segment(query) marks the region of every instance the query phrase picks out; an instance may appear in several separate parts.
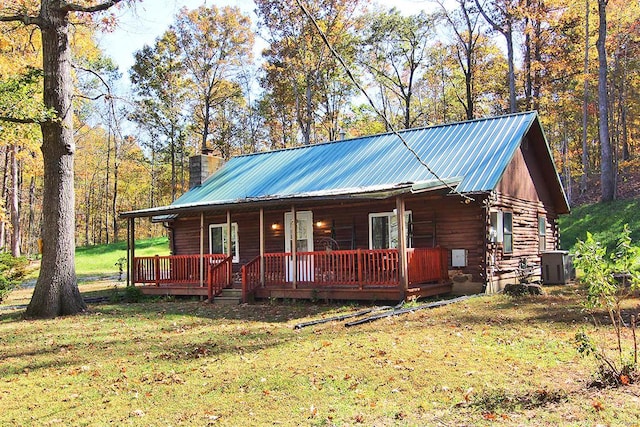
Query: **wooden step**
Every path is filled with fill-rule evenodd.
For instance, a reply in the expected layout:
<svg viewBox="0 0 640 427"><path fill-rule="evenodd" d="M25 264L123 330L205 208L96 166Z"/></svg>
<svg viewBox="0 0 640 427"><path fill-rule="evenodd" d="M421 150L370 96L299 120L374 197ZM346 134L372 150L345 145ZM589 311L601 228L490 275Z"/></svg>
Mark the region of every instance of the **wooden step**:
<svg viewBox="0 0 640 427"><path fill-rule="evenodd" d="M234 288L226 288L222 290L221 294L213 298L212 304L229 305L236 305L240 304L242 297L242 290Z"/></svg>
<svg viewBox="0 0 640 427"><path fill-rule="evenodd" d="M216 296L218 297L214 297L212 303L218 305L239 305L242 299L233 297L228 297Z"/></svg>
<svg viewBox="0 0 640 427"><path fill-rule="evenodd" d="M226 297L232 297L241 298L242 296L242 289L234 288L224 288L219 296Z"/></svg>

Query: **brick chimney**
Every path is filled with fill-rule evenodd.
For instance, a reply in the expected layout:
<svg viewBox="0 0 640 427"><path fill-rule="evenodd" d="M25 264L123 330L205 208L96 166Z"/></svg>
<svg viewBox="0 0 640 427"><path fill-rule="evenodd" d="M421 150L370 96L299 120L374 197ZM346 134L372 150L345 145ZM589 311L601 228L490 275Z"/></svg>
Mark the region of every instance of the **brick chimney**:
<svg viewBox="0 0 640 427"><path fill-rule="evenodd" d="M221 157L213 155L212 149L203 150L202 154L201 154L190 157L189 162L189 189L199 186L217 170L221 167L224 161Z"/></svg>

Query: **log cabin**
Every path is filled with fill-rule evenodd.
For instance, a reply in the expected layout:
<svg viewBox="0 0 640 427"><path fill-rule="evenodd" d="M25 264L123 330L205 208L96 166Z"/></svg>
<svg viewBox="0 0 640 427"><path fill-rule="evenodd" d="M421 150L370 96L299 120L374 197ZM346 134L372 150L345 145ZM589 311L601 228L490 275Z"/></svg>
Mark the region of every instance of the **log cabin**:
<svg viewBox="0 0 640 427"><path fill-rule="evenodd" d="M395 301L447 293L493 293L517 280L522 264L539 265L541 253L559 248L558 216L569 212L569 206L546 138L536 111L488 118L237 156L225 162L208 152L194 157L190 161L191 188L171 205L125 212L120 216L128 219L128 284L141 284L144 294L205 295L211 300L231 296L236 302L264 298L284 298ZM140 257L135 256L135 219L147 218L164 223L169 231L170 256Z"/></svg>

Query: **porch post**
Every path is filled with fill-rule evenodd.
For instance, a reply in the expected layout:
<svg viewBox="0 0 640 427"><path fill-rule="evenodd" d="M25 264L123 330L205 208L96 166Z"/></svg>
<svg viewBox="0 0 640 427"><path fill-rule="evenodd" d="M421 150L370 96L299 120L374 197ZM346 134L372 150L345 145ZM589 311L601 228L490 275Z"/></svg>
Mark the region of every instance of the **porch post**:
<svg viewBox="0 0 640 427"><path fill-rule="evenodd" d="M204 286L204 268L205 270L204 261L204 212L201 212L200 217L200 257L199 264L200 262L199 274L200 278L199 283L201 287Z"/></svg>
<svg viewBox="0 0 640 427"><path fill-rule="evenodd" d="M399 268L399 285L405 297L408 287L408 274L407 253L407 248L405 224L405 203L402 196L396 196L396 206L398 238Z"/></svg>
<svg viewBox="0 0 640 427"><path fill-rule="evenodd" d="M291 249L292 253L291 257L292 261L292 288L295 289L297 288L298 269L297 268L297 222L296 211L295 206L292 205L291 210L292 215L291 234L292 241L291 244Z"/></svg>
<svg viewBox="0 0 640 427"><path fill-rule="evenodd" d="M227 242L227 257L232 257L234 253L233 251L232 238L233 233L232 232L231 212L228 209L226 213L227 219L226 218L227 226L227 234L226 238ZM227 275L227 282L228 286L232 285L232 268L228 268Z"/></svg>
<svg viewBox="0 0 640 427"><path fill-rule="evenodd" d="M259 224L260 230L259 234L260 246L259 250L260 260L260 281L261 287L265 287L265 261L264 257L265 251L265 242L264 219L264 208L260 208L259 215Z"/></svg>
<svg viewBox="0 0 640 427"><path fill-rule="evenodd" d="M133 216L131 219L131 247L132 271L131 269L132 275L132 285L136 286L135 285L135 277L136 279L135 270L135 219Z"/></svg>
<svg viewBox="0 0 640 427"><path fill-rule="evenodd" d="M127 220L127 269L126 286L131 286L134 279L134 254L133 256L135 239L133 236L133 228L134 218L132 217Z"/></svg>

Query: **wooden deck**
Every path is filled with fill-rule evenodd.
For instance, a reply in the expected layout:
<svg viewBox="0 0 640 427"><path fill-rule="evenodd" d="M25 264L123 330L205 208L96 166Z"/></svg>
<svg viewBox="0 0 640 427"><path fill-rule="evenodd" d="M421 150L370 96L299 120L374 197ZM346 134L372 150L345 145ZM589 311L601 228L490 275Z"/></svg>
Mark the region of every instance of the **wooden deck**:
<svg viewBox="0 0 640 427"><path fill-rule="evenodd" d="M408 289L406 295L398 289L382 289L368 288L367 292L346 288L337 288L326 287L322 289L308 288L304 289L278 288L258 288L254 294L254 299L296 299L319 300L349 300L372 301L399 301L403 299L422 298L446 294L452 291L452 281L441 283L426 284ZM141 290L144 295L169 296L197 296L208 297L208 288L195 285L165 284L159 286L151 285L141 286Z"/></svg>
<svg viewBox="0 0 640 427"><path fill-rule="evenodd" d="M452 288L452 282L440 283L426 284L408 289L406 295L402 290L397 287L393 288L383 288L367 287L366 292L359 290L349 288L327 287L321 289L311 288L294 289L288 288L261 288L256 290L255 295L257 299L281 298L286 299L329 300L377 301L400 301L404 299L421 298L449 293Z"/></svg>
<svg viewBox="0 0 640 427"><path fill-rule="evenodd" d="M302 252L293 257L291 253L270 253L254 259L242 267L235 285L242 288L242 301L273 298L339 300L398 301L407 298L416 298L432 296L450 292L452 287L447 270L447 250L440 248L407 249L407 290L402 286L399 267L400 257L396 249ZM231 258L220 255L208 255L201 261L198 255L136 258L134 262L135 272L134 283L143 283L142 292L148 295L184 295L205 296L212 300L224 289L233 286ZM204 270L204 280L200 280L200 273Z"/></svg>

